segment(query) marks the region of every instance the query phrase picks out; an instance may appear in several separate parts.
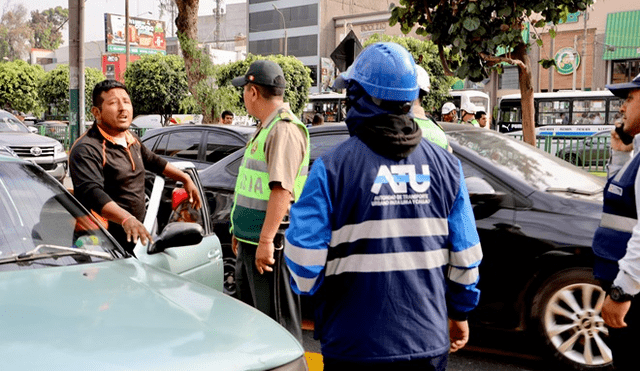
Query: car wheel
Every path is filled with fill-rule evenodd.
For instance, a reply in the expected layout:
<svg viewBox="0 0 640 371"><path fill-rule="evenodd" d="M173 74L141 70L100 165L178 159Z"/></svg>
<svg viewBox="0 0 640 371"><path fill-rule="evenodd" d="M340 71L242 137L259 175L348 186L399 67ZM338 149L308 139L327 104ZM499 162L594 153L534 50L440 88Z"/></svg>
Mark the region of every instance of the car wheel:
<svg viewBox="0 0 640 371"><path fill-rule="evenodd" d="M577 166L581 166L582 164L581 160L580 159L576 154L572 153L569 153L564 156L564 158L565 160Z"/></svg>
<svg viewBox="0 0 640 371"><path fill-rule="evenodd" d="M587 268L576 268L559 272L551 276L541 287L533 299L531 316L538 333L541 337L547 349L557 359L577 370L600 370L611 369L612 359L611 351L607 343L608 331L601 316L601 309L606 295L592 275L592 270Z"/></svg>

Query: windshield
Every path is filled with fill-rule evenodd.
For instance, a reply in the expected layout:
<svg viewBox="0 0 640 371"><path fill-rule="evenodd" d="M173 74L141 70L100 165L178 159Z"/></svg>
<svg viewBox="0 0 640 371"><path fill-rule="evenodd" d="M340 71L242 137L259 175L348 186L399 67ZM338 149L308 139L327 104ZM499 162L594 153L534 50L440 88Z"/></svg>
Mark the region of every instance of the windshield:
<svg viewBox="0 0 640 371"><path fill-rule="evenodd" d="M605 183L605 179L590 174L563 160L522 142L496 132L471 130L463 131L448 132L449 137L461 145L473 151L496 166L503 171L542 191L556 192L562 190L570 191L575 190L582 194L597 194L603 190Z"/></svg>
<svg viewBox="0 0 640 371"><path fill-rule="evenodd" d="M0 271L29 269L53 266L63 266L102 261L126 256L122 250L98 224L97 220L86 212L74 198L68 194L56 180L46 175L38 166L21 162L0 162ZM78 250L75 255L73 249Z"/></svg>
<svg viewBox="0 0 640 371"><path fill-rule="evenodd" d="M10 132L29 133L28 129L14 116L9 113L4 111L0 111L0 132Z"/></svg>

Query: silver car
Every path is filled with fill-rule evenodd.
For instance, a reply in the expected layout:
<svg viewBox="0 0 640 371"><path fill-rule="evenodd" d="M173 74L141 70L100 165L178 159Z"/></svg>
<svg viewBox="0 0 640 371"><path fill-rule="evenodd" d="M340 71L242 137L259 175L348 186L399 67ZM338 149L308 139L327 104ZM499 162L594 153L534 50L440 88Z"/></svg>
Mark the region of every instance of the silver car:
<svg viewBox="0 0 640 371"><path fill-rule="evenodd" d="M137 259L126 253L92 215L58 182L31 163L15 158L0 155L0 316L0 356L3 370L251 370L301 371L307 369L302 347L288 331L262 313L220 292L222 276L220 243L209 227L208 212L199 222L183 222L187 215L180 213L180 199L174 198L173 186L159 177L152 178L147 213L148 226L155 225L154 244L136 247ZM193 176L197 175L192 165L182 167Z"/></svg>
<svg viewBox="0 0 640 371"><path fill-rule="evenodd" d="M9 112L0 109L0 147L6 147L10 149L21 158L27 160L40 166L48 173L62 183L67 173L67 161L68 157L63 146L58 140L44 136L32 133L21 121Z"/></svg>

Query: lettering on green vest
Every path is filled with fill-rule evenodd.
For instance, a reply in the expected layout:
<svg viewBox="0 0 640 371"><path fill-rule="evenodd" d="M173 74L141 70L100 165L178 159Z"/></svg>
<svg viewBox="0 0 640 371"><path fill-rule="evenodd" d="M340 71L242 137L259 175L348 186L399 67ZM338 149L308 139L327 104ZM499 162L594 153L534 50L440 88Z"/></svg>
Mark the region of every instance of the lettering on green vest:
<svg viewBox="0 0 640 371"><path fill-rule="evenodd" d="M255 193L262 195L263 193L263 185L261 177L253 177L245 173L243 174L241 179L239 179L238 186L240 189L248 192Z"/></svg>

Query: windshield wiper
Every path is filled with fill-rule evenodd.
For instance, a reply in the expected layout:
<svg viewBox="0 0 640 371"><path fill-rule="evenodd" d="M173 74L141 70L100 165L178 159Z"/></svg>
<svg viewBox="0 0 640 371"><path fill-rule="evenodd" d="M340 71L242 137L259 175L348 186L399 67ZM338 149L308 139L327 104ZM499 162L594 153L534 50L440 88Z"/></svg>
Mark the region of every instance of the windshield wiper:
<svg viewBox="0 0 640 371"><path fill-rule="evenodd" d="M566 188L550 187L545 190L545 192L571 193L570 194L586 195L588 196L595 195L602 192L603 190L604 189L600 189L596 191L586 191L568 187Z"/></svg>
<svg viewBox="0 0 640 371"><path fill-rule="evenodd" d="M11 263L17 263L42 259L52 258L56 259L59 257L74 255L80 255L98 257L107 260L113 260L114 258L111 254L104 252L87 250L82 248L74 248L62 246L46 244L41 244L32 250L19 254L15 254L5 258L0 258L0 264Z"/></svg>

